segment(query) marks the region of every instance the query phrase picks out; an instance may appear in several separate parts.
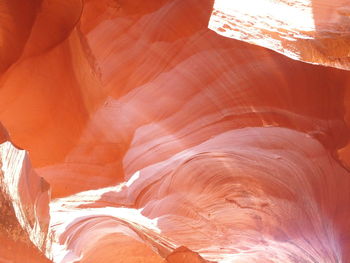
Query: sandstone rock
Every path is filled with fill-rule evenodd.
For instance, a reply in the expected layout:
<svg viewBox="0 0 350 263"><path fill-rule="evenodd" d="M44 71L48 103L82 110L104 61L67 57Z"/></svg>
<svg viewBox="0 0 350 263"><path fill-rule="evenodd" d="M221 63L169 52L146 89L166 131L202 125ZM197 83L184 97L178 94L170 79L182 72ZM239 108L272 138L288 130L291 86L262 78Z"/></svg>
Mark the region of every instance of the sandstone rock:
<svg viewBox="0 0 350 263"><path fill-rule="evenodd" d="M70 1L44 0L28 5L25 1L13 0L0 3L2 28L0 97L0 157L1 161L0 200L0 262L53 262L57 263L90 262L96 263L233 262L285 263L302 262L348 263L350 257L350 214L349 85L350 76L347 70L347 1L291 1L215 1L203 0L126 1L102 0Z"/></svg>
<svg viewBox="0 0 350 263"><path fill-rule="evenodd" d="M306 62L350 70L349 56L350 36L349 26L350 24L349 14L350 8L350 2L346 0L279 0L275 1L265 0L249 0L241 1L215 0L214 10L210 20L209 27L221 35L268 48L292 58Z"/></svg>

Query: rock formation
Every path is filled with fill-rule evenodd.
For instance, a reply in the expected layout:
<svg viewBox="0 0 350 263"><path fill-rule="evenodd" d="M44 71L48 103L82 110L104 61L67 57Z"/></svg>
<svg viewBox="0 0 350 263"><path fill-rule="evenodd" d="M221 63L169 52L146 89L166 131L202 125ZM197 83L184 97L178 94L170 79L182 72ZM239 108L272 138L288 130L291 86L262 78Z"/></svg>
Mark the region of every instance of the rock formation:
<svg viewBox="0 0 350 263"><path fill-rule="evenodd" d="M4 0L0 2L1 18L0 73L0 242L0 262L111 263L252 262L267 263L293 262L350 263L350 151L349 140L350 78L348 57L349 1L313 0L248 0L240 1L218 0L96 0Z"/></svg>
<svg viewBox="0 0 350 263"><path fill-rule="evenodd" d="M350 34L349 30L350 20L350 2L346 0L278 0L274 1L268 0L251 0L239 1L215 0L214 11L209 24L209 27L222 35L268 48L292 58L315 64L319 64L349 70L350 68L349 52L350 42Z"/></svg>

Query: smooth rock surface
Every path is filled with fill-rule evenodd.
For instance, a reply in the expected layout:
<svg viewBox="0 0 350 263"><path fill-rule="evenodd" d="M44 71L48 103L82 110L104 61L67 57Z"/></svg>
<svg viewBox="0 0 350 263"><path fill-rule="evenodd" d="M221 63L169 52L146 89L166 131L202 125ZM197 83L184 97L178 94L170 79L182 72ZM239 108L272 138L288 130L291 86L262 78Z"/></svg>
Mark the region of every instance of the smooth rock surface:
<svg viewBox="0 0 350 263"><path fill-rule="evenodd" d="M14 0L0 3L0 20L4 26L0 32L4 44L0 46L0 144L1 171L0 198L0 261L9 262L102 263L170 263L174 262L267 263L293 262L348 263L350 259L350 173L349 127L350 121L350 74L348 70L346 1L253 1L193 0L137 0L35 1L29 6L26 1ZM234 23L231 28L223 27L228 23Z"/></svg>
<svg viewBox="0 0 350 263"><path fill-rule="evenodd" d="M349 52L350 44L350 32L349 28L350 22L350 2L346 0L249 0L240 1L220 0L215 0L214 10L210 20L209 27L221 35L265 47L285 55L291 58L311 63L334 67L349 70L350 68Z"/></svg>
<svg viewBox="0 0 350 263"><path fill-rule="evenodd" d="M46 243L46 236L48 231L49 217L48 205L49 201L48 185L42 178L38 177L32 169L27 155L24 150L16 149L10 142L0 143L0 165L1 169L0 174L0 239L1 243L0 250L0 262L50 262L44 255Z"/></svg>

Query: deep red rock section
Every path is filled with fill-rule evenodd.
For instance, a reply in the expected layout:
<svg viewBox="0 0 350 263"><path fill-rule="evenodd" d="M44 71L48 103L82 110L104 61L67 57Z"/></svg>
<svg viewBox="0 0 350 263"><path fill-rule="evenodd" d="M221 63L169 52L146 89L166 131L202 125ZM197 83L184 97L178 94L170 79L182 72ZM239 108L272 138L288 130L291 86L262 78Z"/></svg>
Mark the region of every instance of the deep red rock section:
<svg viewBox="0 0 350 263"><path fill-rule="evenodd" d="M0 52L0 167L0 262L54 262L60 263L86 262L160 263L201 262L274 263L289 262L348 263L350 259L350 174L349 122L350 96L348 61L348 1L317 0L273 1L185 0L85 0L44 0L40 1L4 0L0 4L1 37Z"/></svg>

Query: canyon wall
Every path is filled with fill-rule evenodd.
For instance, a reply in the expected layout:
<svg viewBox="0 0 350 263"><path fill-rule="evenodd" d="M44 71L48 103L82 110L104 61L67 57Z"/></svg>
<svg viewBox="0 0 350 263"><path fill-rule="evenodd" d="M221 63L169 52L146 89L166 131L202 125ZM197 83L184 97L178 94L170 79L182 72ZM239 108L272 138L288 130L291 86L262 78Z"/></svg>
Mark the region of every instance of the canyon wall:
<svg viewBox="0 0 350 263"><path fill-rule="evenodd" d="M218 0L84 0L3 0L0 4L1 17L0 78L0 262L53 262L57 263L90 262L157 263L204 262L271 263L289 262L350 263L350 149L349 144L350 74L348 70L349 2L324 0L245 0L240 1Z"/></svg>

